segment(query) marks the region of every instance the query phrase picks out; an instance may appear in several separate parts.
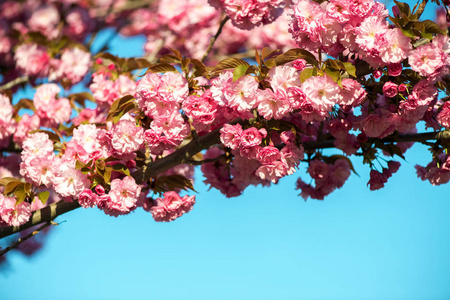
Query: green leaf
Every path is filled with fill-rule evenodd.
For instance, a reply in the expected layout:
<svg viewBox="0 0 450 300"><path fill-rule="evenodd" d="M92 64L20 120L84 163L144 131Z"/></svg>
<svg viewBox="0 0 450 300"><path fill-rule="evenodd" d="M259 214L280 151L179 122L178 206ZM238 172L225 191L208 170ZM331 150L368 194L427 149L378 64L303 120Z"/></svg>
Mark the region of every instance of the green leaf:
<svg viewBox="0 0 450 300"><path fill-rule="evenodd" d="M112 170L113 170L110 166L106 166L105 169L105 173L104 171L103 177L106 183L110 182Z"/></svg>
<svg viewBox="0 0 450 300"><path fill-rule="evenodd" d="M138 68L139 66L139 69L151 67L153 64L146 59L144 58L138 58L134 60L136 61Z"/></svg>
<svg viewBox="0 0 450 300"><path fill-rule="evenodd" d="M265 64L268 68L272 68L276 66L275 62L275 58L272 58L268 59L266 62L265 60Z"/></svg>
<svg viewBox="0 0 450 300"><path fill-rule="evenodd" d="M171 54L167 54L163 56L162 56L160 60L161 63L166 63L170 64L175 63L179 63L181 62L179 58L176 56Z"/></svg>
<svg viewBox="0 0 450 300"><path fill-rule="evenodd" d="M249 67L249 65L239 65L238 68L237 66L233 72L233 82L236 81L244 75Z"/></svg>
<svg viewBox="0 0 450 300"><path fill-rule="evenodd" d="M111 54L107 52L101 52L97 54L94 58L102 58L111 60L113 62L117 63L118 61L118 57Z"/></svg>
<svg viewBox="0 0 450 300"><path fill-rule="evenodd" d="M124 106L120 107L120 109L117 114L116 114L112 116L112 120L115 124L119 122L122 116L126 114L128 112L136 107L134 103L128 103Z"/></svg>
<svg viewBox="0 0 450 300"><path fill-rule="evenodd" d="M98 160L95 164L97 168L97 169L104 170L105 170L106 165L104 160Z"/></svg>
<svg viewBox="0 0 450 300"><path fill-rule="evenodd" d="M131 71L140 69L149 68L153 66L147 59L143 58L128 58L125 63L126 67L127 66L126 70Z"/></svg>
<svg viewBox="0 0 450 300"><path fill-rule="evenodd" d="M307 51L303 49L298 48L294 48L289 50L283 54L280 55L275 58L275 65L282 65L300 58L304 59L306 62L314 66L318 67L319 64L314 55Z"/></svg>
<svg viewBox="0 0 450 300"><path fill-rule="evenodd" d="M356 68L352 63L348 62L344 62L343 64L345 68L345 69L349 75L356 78Z"/></svg>
<svg viewBox="0 0 450 300"><path fill-rule="evenodd" d="M446 30L441 29L436 23L430 20L425 20L419 23L424 26L426 34L427 33L440 34L446 34Z"/></svg>
<svg viewBox="0 0 450 300"><path fill-rule="evenodd" d="M302 83L308 79L308 78L312 77L314 72L315 68L306 68L301 72L300 77L300 79Z"/></svg>
<svg viewBox="0 0 450 300"><path fill-rule="evenodd" d="M188 72L188 66L191 62L191 59L190 58L186 58L182 60L181 63L181 67L184 72Z"/></svg>
<svg viewBox="0 0 450 300"><path fill-rule="evenodd" d="M45 35L41 34L43 33L32 31L34 32L29 32L27 33L27 37L31 39L34 42L41 45L47 45L48 43L48 41Z"/></svg>
<svg viewBox="0 0 450 300"><path fill-rule="evenodd" d="M21 99L18 103L14 105L14 109L17 111L23 108L29 109L33 111L35 111L36 110L34 106L33 101L30 99L23 98L25 99Z"/></svg>
<svg viewBox="0 0 450 300"><path fill-rule="evenodd" d="M117 123L123 115L132 109L135 108L134 97L131 95L127 95L115 101L112 105L108 114L107 121L112 121L115 123Z"/></svg>
<svg viewBox="0 0 450 300"><path fill-rule="evenodd" d="M405 14L407 17L411 16L411 11L410 6L406 3L401 2L394 0L395 3L399 9L400 12Z"/></svg>
<svg viewBox="0 0 450 300"><path fill-rule="evenodd" d="M203 75L207 72L207 68L206 67L200 60L196 59L191 59L191 63L194 65L195 73L194 71L194 76L198 77L201 76L205 76Z"/></svg>
<svg viewBox="0 0 450 300"><path fill-rule="evenodd" d="M188 179L182 175L169 175L167 176L162 176L158 177L156 182L155 185L155 190L160 191L166 191L178 189L188 190L189 189L195 191L191 180Z"/></svg>
<svg viewBox="0 0 450 300"><path fill-rule="evenodd" d="M130 176L130 173L128 167L126 165L119 163L118 163L111 166L113 171L118 172L124 174L128 176Z"/></svg>
<svg viewBox="0 0 450 300"><path fill-rule="evenodd" d="M76 161L75 168L78 169L80 169L86 166L86 164L81 161L77 160Z"/></svg>
<svg viewBox="0 0 450 300"><path fill-rule="evenodd" d="M80 170L83 174L87 174L90 173L91 169L90 169L92 165L93 161L94 160L91 160L87 163L86 164L78 160L76 160L76 169L80 169Z"/></svg>
<svg viewBox="0 0 450 300"><path fill-rule="evenodd" d="M4 194L7 195L12 194L20 185L24 186L24 183L20 181L14 181L10 182L5 185Z"/></svg>
<svg viewBox="0 0 450 300"><path fill-rule="evenodd" d="M83 107L85 107L85 100L88 100L92 102L95 102L93 95L87 92L81 92L83 93L78 93L72 94L68 96L68 99L73 100L79 104Z"/></svg>
<svg viewBox="0 0 450 300"><path fill-rule="evenodd" d="M216 72L229 69L234 69L239 66L241 65L245 65L250 66L247 62L241 59L235 58L226 58L218 63L213 69L213 72Z"/></svg>
<svg viewBox="0 0 450 300"><path fill-rule="evenodd" d="M43 191L41 192L37 195L39 200L40 200L43 205L45 205L48 199L50 194L49 191Z"/></svg>
<svg viewBox="0 0 450 300"><path fill-rule="evenodd" d="M272 49L265 47L262 49L261 58L264 60L271 56L277 52L280 52L280 50L276 49Z"/></svg>
<svg viewBox="0 0 450 300"><path fill-rule="evenodd" d="M178 72L176 68L173 66L167 63L159 63L147 69L147 70L144 75L148 73L159 73L174 72Z"/></svg>
<svg viewBox="0 0 450 300"><path fill-rule="evenodd" d="M131 95L126 95L122 97L113 102L113 104L111 106L109 113L110 114L115 111L121 106L135 98Z"/></svg>
<svg viewBox="0 0 450 300"><path fill-rule="evenodd" d="M177 50L176 49L168 48L176 55L174 56L178 57L180 61L184 58L183 57L181 53Z"/></svg>
<svg viewBox="0 0 450 300"><path fill-rule="evenodd" d="M258 51L259 50L255 50L255 59L258 65L260 66L262 61L262 59Z"/></svg>
<svg viewBox="0 0 450 300"><path fill-rule="evenodd" d="M337 83L340 84L341 80L340 70L334 70L329 68L325 68L325 73L330 77Z"/></svg>
<svg viewBox="0 0 450 300"><path fill-rule="evenodd" d="M403 34L407 37L411 38L415 38L415 35L410 28L408 31L407 29L400 28Z"/></svg>
<svg viewBox="0 0 450 300"><path fill-rule="evenodd" d="M12 177L4 177L0 179L0 186L5 186L9 183L14 182L16 181L21 182L19 179Z"/></svg>
<svg viewBox="0 0 450 300"><path fill-rule="evenodd" d="M23 183L22 185L18 185L14 190L14 194L16 197L16 206L18 205L26 199L25 185Z"/></svg>
<svg viewBox="0 0 450 300"><path fill-rule="evenodd" d="M325 61L326 65L327 65L336 70L340 70L342 66L336 61L338 60L328 59Z"/></svg>

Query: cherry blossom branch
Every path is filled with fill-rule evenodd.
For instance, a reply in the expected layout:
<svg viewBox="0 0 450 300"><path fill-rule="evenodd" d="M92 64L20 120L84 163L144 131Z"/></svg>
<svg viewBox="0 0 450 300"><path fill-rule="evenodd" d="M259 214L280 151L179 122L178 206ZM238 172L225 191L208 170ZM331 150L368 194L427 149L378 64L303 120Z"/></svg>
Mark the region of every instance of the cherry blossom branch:
<svg viewBox="0 0 450 300"><path fill-rule="evenodd" d="M77 208L81 206L76 202L66 202L62 200L57 202L38 210L34 211L29 221L26 223L20 226L0 227L0 239L9 236L13 234L27 229L45 222L49 222L54 220L58 216Z"/></svg>
<svg viewBox="0 0 450 300"><path fill-rule="evenodd" d="M220 128L193 140L186 145L169 155L159 160L149 163L143 171L139 171L132 174L138 183L141 183L180 164L190 163L191 157L203 150L207 149L219 142L220 132ZM42 223L52 221L58 216L75 209L81 206L76 202L66 202L62 200L34 212L28 222L18 227L0 227L0 239ZM379 143L408 142L419 142L423 143L427 141L439 141L442 143L450 143L450 132L445 131L433 132L414 134L396 135L382 139L371 138L368 142ZM330 148L334 148L335 139L329 139L325 140L313 141L303 143L304 150L310 150ZM228 124L244 123L241 119L236 119Z"/></svg>
<svg viewBox="0 0 450 300"><path fill-rule="evenodd" d="M201 151L209 148L219 142L219 138L220 134L219 132L221 128L218 128L213 131L200 137L194 139L190 142L188 144L160 160L157 160L148 165L144 172L135 172L133 175L137 183L142 183L147 181L151 178L156 176L161 173L166 171L180 164L189 163L191 157L195 155ZM228 123L233 125L244 122L240 118L238 118Z"/></svg>
<svg viewBox="0 0 450 300"><path fill-rule="evenodd" d="M9 251L16 248L21 244L30 238L34 236L44 229L52 225L59 225L59 224L52 221L49 221L44 224L26 236L22 238L21 238L14 243L8 247L0 251L0 256L4 255L5 254Z"/></svg>
<svg viewBox="0 0 450 300"><path fill-rule="evenodd" d="M119 13L130 10L134 10L139 8L143 8L152 4L157 0L136 0L134 1L129 1L124 4L124 5L117 8L114 8L110 10L106 10L98 11L97 16L101 17L107 15L111 13Z"/></svg>
<svg viewBox="0 0 450 300"><path fill-rule="evenodd" d="M450 142L450 132L444 131L439 132L431 132L414 134L396 135L392 136L382 139L373 138L369 139L368 143L380 143L382 144L398 142L417 142L424 143L428 141L440 141L446 143ZM304 141L303 146L305 150L312 150L330 148L334 148L335 138L331 139L305 142Z"/></svg>
<svg viewBox="0 0 450 300"><path fill-rule="evenodd" d="M4 148L0 148L0 152L15 153L21 153L22 151L22 149L18 144L11 142L8 147Z"/></svg>
<svg viewBox="0 0 450 300"><path fill-rule="evenodd" d="M17 85L24 83L29 81L29 76L21 76L23 77L19 77L5 84L0 86L0 91L2 91L10 89Z"/></svg>
<svg viewBox="0 0 450 300"><path fill-rule="evenodd" d="M206 51L201 60L201 62L204 62L208 56L210 52L211 52L215 42L221 33L224 26L229 19L229 18L227 15L221 22L219 27L215 35L211 38L210 43Z"/></svg>

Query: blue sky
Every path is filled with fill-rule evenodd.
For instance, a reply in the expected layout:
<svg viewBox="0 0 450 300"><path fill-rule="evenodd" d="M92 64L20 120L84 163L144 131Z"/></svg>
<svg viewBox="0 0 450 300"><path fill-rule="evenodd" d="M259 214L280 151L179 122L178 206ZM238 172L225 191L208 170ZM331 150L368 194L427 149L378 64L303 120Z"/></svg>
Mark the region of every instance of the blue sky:
<svg viewBox="0 0 450 300"><path fill-rule="evenodd" d="M400 169L389 181L384 189L372 193L367 186L369 167L353 159L358 176L352 175L343 188L334 192L323 201L309 200L305 202L294 188L297 176L305 176L305 164L292 176L282 179L278 185L267 188L249 187L241 197L228 199L215 190L207 190L200 172L196 172L197 203L191 212L171 223L155 223L149 213L139 210L127 216L113 218L96 209L79 209L59 217L57 222L66 221L49 232L44 248L30 259L16 252L11 252L8 257L9 264L0 270L0 300L31 299L97 299L314 299L450 299L449 273L450 267L450 202L448 185L435 187L417 178L414 168L415 163L426 165L431 158L425 146L418 145L408 151ZM129 55L140 55L142 38L125 42ZM111 43L116 51L123 49L125 41L117 38Z"/></svg>

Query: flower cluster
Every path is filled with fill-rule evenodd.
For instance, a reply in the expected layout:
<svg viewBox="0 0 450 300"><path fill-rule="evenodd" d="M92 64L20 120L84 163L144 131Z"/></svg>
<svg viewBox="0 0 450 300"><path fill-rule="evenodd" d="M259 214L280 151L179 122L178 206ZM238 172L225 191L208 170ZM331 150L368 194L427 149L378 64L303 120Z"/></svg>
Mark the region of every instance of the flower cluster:
<svg viewBox="0 0 450 300"><path fill-rule="evenodd" d="M249 185L270 186L298 169L301 163L313 181L310 185L300 178L296 184L303 198L321 199L343 186L353 170L350 156L360 157L370 168L369 190L381 189L401 165L391 157L402 157L413 142L419 141L431 146L432 160L426 167L416 166L418 177L437 185L450 182L450 164L448 141L450 126L450 100L441 94L449 92L450 40L443 20L436 24L419 20L421 8L412 13L408 6L397 3L390 19L384 4L371 0L286 1L287 5L282 0L161 0L136 10L130 8L127 1L26 1L3 1L0 5L0 91L0 217L0 226L20 226L29 220L33 212L61 200L61 204L101 209L109 216L126 215L140 207L149 212L157 222L173 221L194 208L195 196L179 195L182 190L193 190L194 166L201 165L205 183L219 190L227 197L240 196ZM92 57L97 33L105 24L128 36L144 34L146 38L145 58L121 57L102 51ZM35 91L34 95L18 101L17 87L26 85ZM222 34L212 50L200 61L216 32ZM419 121L435 133L417 134ZM324 148L336 148L339 154L328 155ZM217 62L221 55L245 51ZM85 92L74 92L77 82ZM248 53L255 53L255 60L248 60Z"/></svg>
<svg viewBox="0 0 450 300"><path fill-rule="evenodd" d="M178 193L169 191L164 194L162 198L158 198L154 200L154 204L150 210L155 221L162 222L167 222L172 221L176 219L185 213L191 211L195 202L195 196L187 196L179 197Z"/></svg>
<svg viewBox="0 0 450 300"><path fill-rule="evenodd" d="M242 29L251 29L256 26L260 26L262 24L268 24L273 22L276 18L280 16L283 11L284 5L284 1L280 0L209 0L209 3L213 6L219 9L224 10L235 26Z"/></svg>
<svg viewBox="0 0 450 300"><path fill-rule="evenodd" d="M315 199L322 200L337 188L341 188L350 175L350 163L345 159L338 159L333 163L329 164L319 159L315 159L309 163L308 173L315 182L315 186L307 185L300 177L297 181L297 189L301 189L301 195L305 200L310 197Z"/></svg>

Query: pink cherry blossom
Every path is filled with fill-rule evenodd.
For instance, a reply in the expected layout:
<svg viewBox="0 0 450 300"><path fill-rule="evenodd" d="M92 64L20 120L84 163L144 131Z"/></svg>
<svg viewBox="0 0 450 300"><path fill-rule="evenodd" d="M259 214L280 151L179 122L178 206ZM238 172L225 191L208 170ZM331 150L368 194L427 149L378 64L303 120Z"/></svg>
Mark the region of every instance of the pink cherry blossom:
<svg viewBox="0 0 450 300"><path fill-rule="evenodd" d="M121 120L112 128L112 137L111 142L112 146L116 152L120 155L125 154L130 154L136 151L140 148L144 141L143 134L143 128L136 126L134 122L127 120Z"/></svg>
<svg viewBox="0 0 450 300"><path fill-rule="evenodd" d="M14 57L18 68L20 68L26 75L35 76L45 76L48 74L49 66L49 62L50 58L44 47L40 46L36 44L22 44L16 49Z"/></svg>
<svg viewBox="0 0 450 300"><path fill-rule="evenodd" d="M315 76L311 77L304 81L301 87L306 96L309 101L308 101L315 109L319 110L330 111L333 106L340 100L340 91L339 87L329 76L325 75L326 76Z"/></svg>
<svg viewBox="0 0 450 300"><path fill-rule="evenodd" d="M395 97L398 93L398 85L392 82L388 81L383 86L383 92L387 97L391 98Z"/></svg>
<svg viewBox="0 0 450 300"><path fill-rule="evenodd" d="M445 104L443 105L441 110L436 117L436 119L439 123L442 126L448 129L450 129L450 102L445 102Z"/></svg>
<svg viewBox="0 0 450 300"><path fill-rule="evenodd" d="M0 226L19 226L27 222L31 216L31 208L30 204L26 202L22 202L16 206L16 199L11 197L6 197L0 194Z"/></svg>
<svg viewBox="0 0 450 300"><path fill-rule="evenodd" d="M244 130L241 135L241 145L244 147L252 147L260 145L262 141L262 135L259 130L253 127Z"/></svg>
<svg viewBox="0 0 450 300"><path fill-rule="evenodd" d="M84 208L93 207L95 207L98 201L98 196L89 189L85 189L79 194L78 199L79 204Z"/></svg>
<svg viewBox="0 0 450 300"><path fill-rule="evenodd" d="M417 72L422 76L429 76L436 72L439 68L443 67L446 59L445 54L438 47L431 43L421 46L412 51L410 56L408 60L410 65L413 70Z"/></svg>
<svg viewBox="0 0 450 300"><path fill-rule="evenodd" d="M135 181L132 177L127 176L122 179L114 179L111 183L111 189L107 197L100 196L98 201L103 203L99 204L106 214L117 217L119 215L127 214L136 208L136 204L140 194L141 190L141 186L137 185Z"/></svg>
<svg viewBox="0 0 450 300"><path fill-rule="evenodd" d="M267 89L260 92L257 99L258 107L258 111L261 116L268 120L273 119L280 119L287 115L291 110L289 101L287 97L287 94L283 93L275 93L270 90L271 89Z"/></svg>
<svg viewBox="0 0 450 300"><path fill-rule="evenodd" d="M241 142L242 126L239 124L233 125L227 124L226 123L220 131L220 140L224 145L225 146L235 150L238 148Z"/></svg>
<svg viewBox="0 0 450 300"><path fill-rule="evenodd" d="M55 190L60 196L65 197L76 197L85 189L89 188L90 182L87 178L85 174L82 174L80 170L75 169L74 163L68 161L64 161L60 159L55 159L53 163L52 170L53 176L53 186Z"/></svg>

